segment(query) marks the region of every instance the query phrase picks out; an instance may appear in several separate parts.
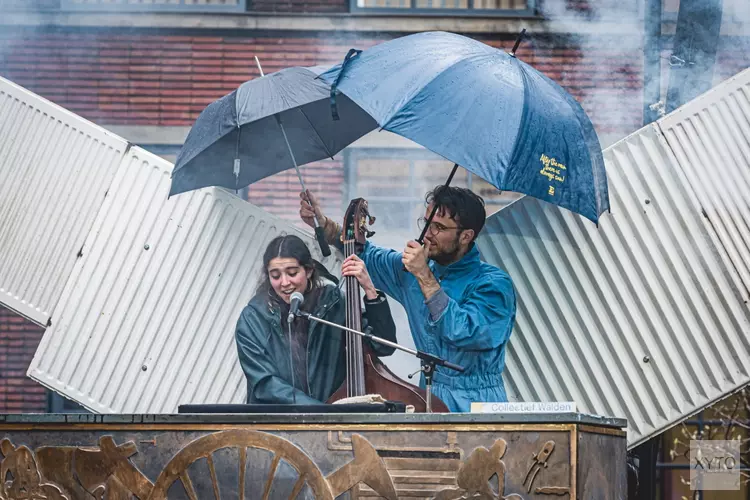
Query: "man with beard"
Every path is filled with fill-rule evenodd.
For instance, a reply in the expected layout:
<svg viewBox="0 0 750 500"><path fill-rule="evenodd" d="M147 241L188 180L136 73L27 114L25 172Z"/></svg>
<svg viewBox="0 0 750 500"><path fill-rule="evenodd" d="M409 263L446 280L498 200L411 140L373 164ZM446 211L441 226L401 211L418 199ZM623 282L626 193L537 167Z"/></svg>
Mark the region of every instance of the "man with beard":
<svg viewBox="0 0 750 500"><path fill-rule="evenodd" d="M433 377L433 392L453 411L469 411L471 402L507 402L502 375L505 364L505 352L516 314L516 299L511 279L506 272L481 261L474 241L483 227L486 216L483 199L468 189L439 186L426 195L427 208L424 217L419 219L420 229L424 225L435 204L438 209L425 236L424 246L410 240L403 252L379 247L368 241L360 255L376 287L400 302L406 310L415 346L465 368L465 372L460 373L438 366ZM340 245L341 226L323 215L314 195L301 193L300 217L312 227L314 213L323 226L329 243Z"/></svg>

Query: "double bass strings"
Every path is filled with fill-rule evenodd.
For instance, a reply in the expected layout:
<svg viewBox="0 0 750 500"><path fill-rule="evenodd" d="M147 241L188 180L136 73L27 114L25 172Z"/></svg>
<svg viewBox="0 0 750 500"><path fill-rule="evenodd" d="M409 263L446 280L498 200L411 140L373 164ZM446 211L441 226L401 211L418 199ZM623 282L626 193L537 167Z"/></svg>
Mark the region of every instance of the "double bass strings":
<svg viewBox="0 0 750 500"><path fill-rule="evenodd" d="M347 392L349 397L365 395L364 370L364 353L361 338L357 335L346 331L347 339ZM361 307L358 280L353 276L346 276L346 326L357 331L361 331ZM355 253L355 240L348 239L344 244L346 257Z"/></svg>

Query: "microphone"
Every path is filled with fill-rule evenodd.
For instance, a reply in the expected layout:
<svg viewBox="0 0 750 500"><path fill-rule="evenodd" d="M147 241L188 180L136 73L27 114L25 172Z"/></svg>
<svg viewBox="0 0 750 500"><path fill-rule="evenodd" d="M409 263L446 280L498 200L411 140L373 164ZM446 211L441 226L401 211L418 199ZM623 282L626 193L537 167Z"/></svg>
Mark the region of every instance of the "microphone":
<svg viewBox="0 0 750 500"><path fill-rule="evenodd" d="M304 297L302 293L298 292L291 293L290 303L290 307L288 317L288 323L291 324L299 310L299 308L304 302Z"/></svg>

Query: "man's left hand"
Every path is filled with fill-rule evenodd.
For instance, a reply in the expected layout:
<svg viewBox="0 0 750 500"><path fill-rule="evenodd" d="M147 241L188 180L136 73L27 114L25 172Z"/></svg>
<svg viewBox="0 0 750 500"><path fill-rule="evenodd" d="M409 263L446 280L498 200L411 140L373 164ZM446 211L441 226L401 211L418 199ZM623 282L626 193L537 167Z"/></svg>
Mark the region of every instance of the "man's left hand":
<svg viewBox="0 0 750 500"><path fill-rule="evenodd" d="M430 249L430 242L426 239L423 246L416 241L413 240L408 242L406 247L403 252L402 257L402 263L407 270L416 277L424 276L427 273L431 273L428 264L428 257Z"/></svg>
<svg viewBox="0 0 750 500"><path fill-rule="evenodd" d="M379 296L373 284L370 276L363 261L356 255L352 254L344 260L342 267L342 276L351 276L355 277L365 292L365 295L368 300L374 300Z"/></svg>

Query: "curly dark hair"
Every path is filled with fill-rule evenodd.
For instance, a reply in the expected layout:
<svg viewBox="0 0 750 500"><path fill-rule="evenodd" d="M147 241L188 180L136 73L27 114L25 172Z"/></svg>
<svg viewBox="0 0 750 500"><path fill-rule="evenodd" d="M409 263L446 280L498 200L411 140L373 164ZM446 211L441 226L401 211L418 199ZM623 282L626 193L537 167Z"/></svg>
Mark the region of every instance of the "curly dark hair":
<svg viewBox="0 0 750 500"><path fill-rule="evenodd" d="M485 205L483 199L469 189L442 185L435 187L432 191L428 192L425 198L426 205L433 203L437 206L438 214L446 214L451 218L456 221L457 225L463 229L470 229L474 231L474 240L478 236L485 223L486 216Z"/></svg>

